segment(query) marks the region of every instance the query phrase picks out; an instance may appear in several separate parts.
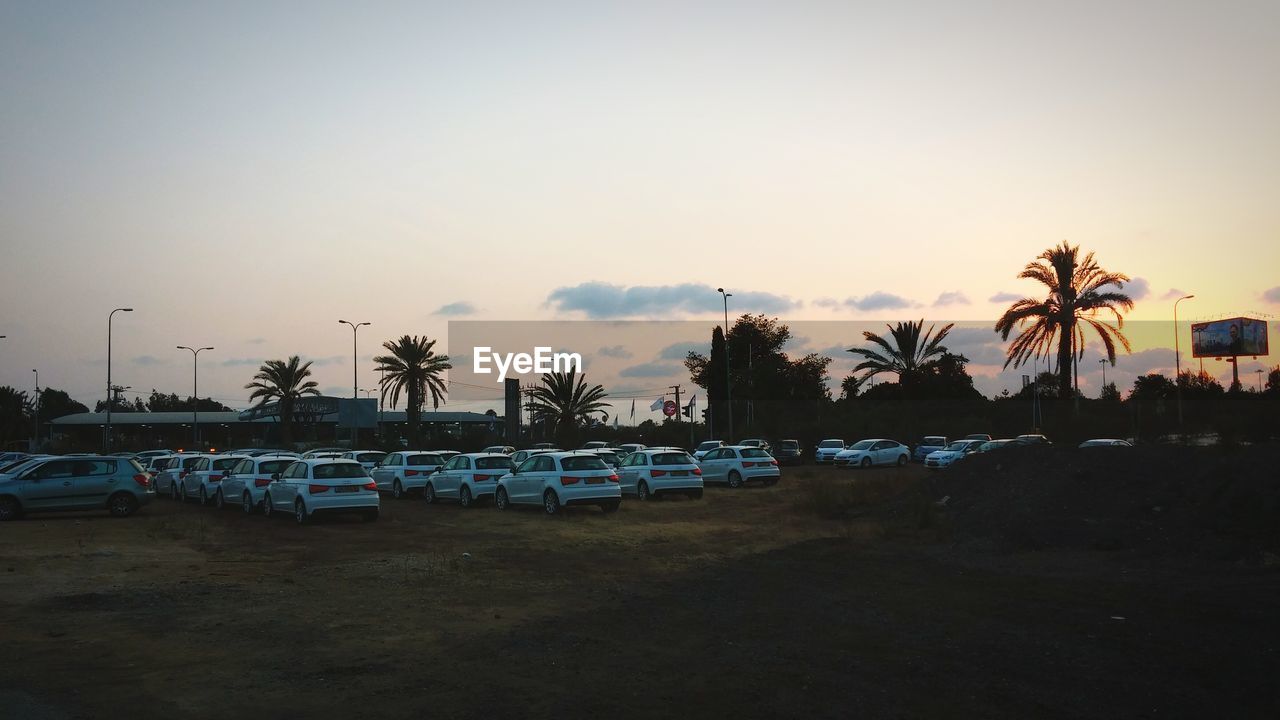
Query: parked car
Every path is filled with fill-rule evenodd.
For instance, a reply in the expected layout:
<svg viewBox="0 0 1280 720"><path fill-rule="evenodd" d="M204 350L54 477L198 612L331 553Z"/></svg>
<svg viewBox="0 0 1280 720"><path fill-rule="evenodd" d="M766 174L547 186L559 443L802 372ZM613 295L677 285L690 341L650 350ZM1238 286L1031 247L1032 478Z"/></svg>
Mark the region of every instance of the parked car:
<svg viewBox="0 0 1280 720"><path fill-rule="evenodd" d="M145 460L139 459L139 463L143 465L145 470L150 477L154 478L161 472L177 462L177 455L166 455L152 456Z"/></svg>
<svg viewBox="0 0 1280 720"><path fill-rule="evenodd" d="M221 456L207 456L198 460L191 470L184 474L179 481L181 492L180 500L184 501L190 498L197 498L202 506L212 502L220 491L222 480L228 476L232 468L242 460L244 456L219 455Z"/></svg>
<svg viewBox="0 0 1280 720"><path fill-rule="evenodd" d="M482 450L482 453L489 454L503 454L510 455L515 452L516 449L512 446L506 445L496 445L487 447Z"/></svg>
<svg viewBox="0 0 1280 720"><path fill-rule="evenodd" d="M924 463L927 468L939 469L947 467L966 456L976 451L985 441L974 439L972 440L960 440L950 443L944 448L933 452L926 456Z"/></svg>
<svg viewBox="0 0 1280 720"><path fill-rule="evenodd" d="M1021 441L1025 444L1029 445L1040 444L1052 444L1047 437L1041 434L1024 434L1017 436L1016 439Z"/></svg>
<svg viewBox="0 0 1280 720"><path fill-rule="evenodd" d="M1014 447L1024 446L1028 443L1019 439L997 439L982 443L977 449L976 452L986 453Z"/></svg>
<svg viewBox="0 0 1280 720"><path fill-rule="evenodd" d="M767 452L772 448L768 441L761 439L746 439L738 442L736 446L743 447L755 447L766 451Z"/></svg>
<svg viewBox="0 0 1280 720"><path fill-rule="evenodd" d="M527 450L519 450L512 454L511 458L515 466L517 467L530 457L540 454L544 454L554 452L563 452L562 450L556 449L529 449Z"/></svg>
<svg viewBox="0 0 1280 720"><path fill-rule="evenodd" d="M139 463L132 459L107 456L47 457L23 468L21 472L0 479L0 521L16 519L29 512L90 510L105 509L113 516L125 518L154 497L150 479Z"/></svg>
<svg viewBox="0 0 1280 720"><path fill-rule="evenodd" d="M993 439L991 435L982 433L978 433L974 434L970 434L965 436L964 440L980 440L985 442L990 441Z"/></svg>
<svg viewBox="0 0 1280 720"><path fill-rule="evenodd" d="M588 441L583 444L580 449L583 450L589 450L605 448L610 444L606 441L594 440L596 441Z"/></svg>
<svg viewBox="0 0 1280 720"><path fill-rule="evenodd" d="M868 439L856 442L847 449L837 454L834 460L835 466L867 468L874 466L890 466L894 465L903 466L908 463L910 450L907 446L897 441L889 439Z"/></svg>
<svg viewBox="0 0 1280 720"><path fill-rule="evenodd" d="M218 507L222 508L230 504L238 503L246 514L252 514L261 508L267 486L271 483L273 475L280 473L290 464L298 459L294 454L287 455L260 455L244 457L232 468L229 475L221 481L220 491L214 499Z"/></svg>
<svg viewBox="0 0 1280 720"><path fill-rule="evenodd" d="M617 446L628 455L631 453L646 449L646 445L639 443L624 443Z"/></svg>
<svg viewBox="0 0 1280 720"><path fill-rule="evenodd" d="M847 448L847 443L841 439L825 439L820 442L815 450L815 464L824 464L832 462L837 454Z"/></svg>
<svg viewBox="0 0 1280 720"><path fill-rule="evenodd" d="M348 451L340 456L344 459L350 459L359 462L367 471L371 471L381 461L387 456L387 453L380 451Z"/></svg>
<svg viewBox="0 0 1280 720"><path fill-rule="evenodd" d="M726 446L708 452L699 464L704 483L725 483L732 488L739 488L747 481L759 480L766 486L775 484L780 478L779 462L761 448L748 446Z"/></svg>
<svg viewBox="0 0 1280 720"><path fill-rule="evenodd" d="M305 460L318 459L341 459L346 451L340 450L315 450L304 453L300 458Z"/></svg>
<svg viewBox="0 0 1280 720"><path fill-rule="evenodd" d="M592 448L583 452L589 452L601 457L610 468L617 470L620 466L623 458L619 456L617 452L609 448Z"/></svg>
<svg viewBox="0 0 1280 720"><path fill-rule="evenodd" d="M264 493L263 509L266 516L290 511L299 524L307 524L315 515L349 513L360 514L365 521L373 521L379 517L380 498L375 484L361 464L353 460L315 458L298 460L291 463L269 483Z"/></svg>
<svg viewBox="0 0 1280 720"><path fill-rule="evenodd" d="M153 478L153 488L157 495L169 497L177 501L180 497L179 484L186 473L192 470L197 462L202 458L214 456L209 454L199 453L180 453L173 456L172 461Z"/></svg>
<svg viewBox="0 0 1280 720"><path fill-rule="evenodd" d="M430 451L398 451L389 454L382 459L381 463L369 472L379 491L389 491L397 499L411 492L420 492L426 485L429 477L446 464L446 460L438 454Z"/></svg>
<svg viewBox="0 0 1280 720"><path fill-rule="evenodd" d="M56 457L51 455L29 455L12 461L0 468L0 478L7 476L15 475L20 473L44 460Z"/></svg>
<svg viewBox="0 0 1280 720"><path fill-rule="evenodd" d="M621 492L625 495L634 495L641 500L656 499L669 494L682 494L692 499L700 499L703 494L703 481L701 468L689 454L681 450L648 449L627 455L619 472Z"/></svg>
<svg viewBox="0 0 1280 720"><path fill-rule="evenodd" d="M930 453L943 449L949 444L948 439L944 436L924 436L912 451L911 459L916 462L923 462Z"/></svg>
<svg viewBox="0 0 1280 720"><path fill-rule="evenodd" d="M15 451L13 452L8 452L0 453L0 467L6 466L18 461L23 460L31 456L29 453Z"/></svg>
<svg viewBox="0 0 1280 720"><path fill-rule="evenodd" d="M709 440L701 443L696 447L692 453L692 457L698 462L710 451L724 446L724 442L720 440Z"/></svg>
<svg viewBox="0 0 1280 720"><path fill-rule="evenodd" d="M532 445L532 449L545 450L551 450L555 449L554 444L549 442L540 442Z"/></svg>
<svg viewBox="0 0 1280 720"><path fill-rule="evenodd" d="M433 503L439 498L457 499L460 505L465 508L473 506L475 502L493 495L501 477L511 472L514 467L510 456L500 453L468 453L454 456L435 474L430 477L424 493L428 503Z"/></svg>
<svg viewBox="0 0 1280 720"><path fill-rule="evenodd" d="M1092 439L1082 442L1078 448L1105 447L1132 447L1131 443L1125 440L1119 439Z"/></svg>
<svg viewBox="0 0 1280 720"><path fill-rule="evenodd" d="M148 450L139 452L134 455L134 459L136 459L145 467L151 458L173 455L175 453L171 450L165 449L158 449L154 450Z"/></svg>
<svg viewBox="0 0 1280 720"><path fill-rule="evenodd" d="M499 479L495 492L495 506L502 511L515 504L540 504L548 515L555 515L564 507L574 505L597 505L607 514L617 510L621 501L619 476L605 464L601 458L593 454L577 452L554 452L532 456Z"/></svg>
<svg viewBox="0 0 1280 720"><path fill-rule="evenodd" d="M802 449L798 440L779 440L769 451L772 456L777 459L780 465L802 465L804 461Z"/></svg>

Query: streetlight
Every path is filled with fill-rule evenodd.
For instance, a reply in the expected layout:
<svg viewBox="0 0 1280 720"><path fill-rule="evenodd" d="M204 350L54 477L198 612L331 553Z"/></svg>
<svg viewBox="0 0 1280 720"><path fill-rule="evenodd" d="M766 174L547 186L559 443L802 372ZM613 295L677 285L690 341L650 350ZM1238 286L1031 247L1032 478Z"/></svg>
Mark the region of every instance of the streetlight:
<svg viewBox="0 0 1280 720"><path fill-rule="evenodd" d="M133 308L116 308L109 313L108 328L107 386L107 410L105 430L105 452L109 453L111 449L112 433L112 426L111 421L113 397L112 393L111 370L112 323L113 317L116 312L132 312Z"/></svg>
<svg viewBox="0 0 1280 720"><path fill-rule="evenodd" d="M1175 352L1175 380L1177 396L1178 414L1178 419L1179 427L1181 427L1183 422L1183 414L1182 397L1180 377L1180 350L1177 315L1177 306L1181 301L1194 298L1194 295L1186 295L1175 301L1173 310L1174 318Z"/></svg>
<svg viewBox="0 0 1280 720"><path fill-rule="evenodd" d="M1102 386L1105 391L1106 382L1105 371L1106 366L1107 358L1099 358L1098 362L1102 367Z"/></svg>
<svg viewBox="0 0 1280 720"><path fill-rule="evenodd" d="M205 350L213 350L213 347L208 347L194 348L186 346L176 346L176 349L190 351L193 355L193 444L198 450L199 446L198 405L198 352Z"/></svg>
<svg viewBox="0 0 1280 720"><path fill-rule="evenodd" d="M360 389L359 392L361 392L365 393L365 397L367 398L371 398L371 393L375 391L375 389Z"/></svg>
<svg viewBox="0 0 1280 720"><path fill-rule="evenodd" d="M729 356L729 328L727 310L727 299L732 296L732 293L726 293L724 288L721 287L716 289L723 296L724 306L725 363L726 369L725 373L726 377L726 401L728 420L727 430L728 442L733 442L733 415L731 397L731 389Z"/></svg>
<svg viewBox="0 0 1280 720"><path fill-rule="evenodd" d="M1258 391L1261 395L1262 389L1262 377L1263 369L1259 368L1254 370L1257 376L1258 384Z"/></svg>
<svg viewBox="0 0 1280 720"><path fill-rule="evenodd" d="M32 371L35 375L35 380L36 402L34 408L35 432L34 434L36 443L38 446L40 433L40 423L39 419L41 399L41 394L38 370L33 368ZM38 450L38 448L32 448L33 452Z"/></svg>
<svg viewBox="0 0 1280 720"><path fill-rule="evenodd" d="M353 398L358 400L358 368L357 339L359 327L371 325L370 322L353 323L345 320L341 320L337 321L341 324L346 324L352 328L353 332ZM358 440L358 425L353 422L352 431L352 444L351 449L355 451Z"/></svg>

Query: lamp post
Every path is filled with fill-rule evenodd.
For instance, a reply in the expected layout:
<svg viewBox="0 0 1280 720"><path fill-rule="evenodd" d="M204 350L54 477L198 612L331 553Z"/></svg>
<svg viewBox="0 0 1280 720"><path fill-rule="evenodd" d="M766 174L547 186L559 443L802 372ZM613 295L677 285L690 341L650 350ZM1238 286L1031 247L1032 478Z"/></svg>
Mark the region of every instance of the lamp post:
<svg viewBox="0 0 1280 720"><path fill-rule="evenodd" d="M38 370L33 368L32 371L35 375L35 383L36 401L34 407L34 444L38 446L40 435L40 420L39 420L41 400L41 394ZM33 452L38 450L39 447L32 447Z"/></svg>
<svg viewBox="0 0 1280 720"><path fill-rule="evenodd" d="M109 313L108 328L107 384L107 408L104 445L105 453L110 453L112 440L112 410L113 398L111 374L112 342L112 322L114 314L118 312L132 312L133 308L116 308Z"/></svg>
<svg viewBox="0 0 1280 720"><path fill-rule="evenodd" d="M371 325L370 322L353 323L345 320L340 319L338 323L349 325L353 331L353 398L358 400L358 368L357 339L359 327ZM351 449L356 451L358 439L358 425L353 421L352 430L352 442Z"/></svg>
<svg viewBox="0 0 1280 720"><path fill-rule="evenodd" d="M724 306L725 363L726 395L727 423L727 442L733 443L733 415L731 397L731 388L729 355L729 329L727 309L727 299L733 295L727 292L721 287L716 289L723 296Z"/></svg>
<svg viewBox="0 0 1280 720"><path fill-rule="evenodd" d="M1258 385L1258 391L1261 395L1262 389L1262 377L1263 369L1259 368L1254 370L1257 377Z"/></svg>
<svg viewBox="0 0 1280 720"><path fill-rule="evenodd" d="M1105 370L1106 366L1107 358L1099 358L1098 362L1102 367L1102 386L1105 390L1106 383Z"/></svg>
<svg viewBox="0 0 1280 720"><path fill-rule="evenodd" d="M1177 306L1181 301L1194 298L1194 295L1186 295L1175 301L1173 310L1174 318L1175 352L1175 379L1177 398L1179 428L1183 423L1183 412L1182 397L1180 377L1180 348L1177 315Z"/></svg>
<svg viewBox="0 0 1280 720"><path fill-rule="evenodd" d="M176 349L190 351L193 355L193 444L198 450L199 446L198 403L198 352L206 350L213 350L213 347L206 347L194 348L186 346L176 346Z"/></svg>

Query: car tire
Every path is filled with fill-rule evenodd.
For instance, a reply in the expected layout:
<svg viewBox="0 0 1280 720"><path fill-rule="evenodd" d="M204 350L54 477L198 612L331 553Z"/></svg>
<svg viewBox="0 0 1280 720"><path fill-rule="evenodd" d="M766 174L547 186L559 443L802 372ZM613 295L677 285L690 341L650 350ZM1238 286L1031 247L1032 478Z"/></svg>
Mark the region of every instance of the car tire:
<svg viewBox="0 0 1280 720"><path fill-rule="evenodd" d="M547 490L543 496L543 505L545 513L550 516L556 515L560 512L561 506L558 497L553 490Z"/></svg>
<svg viewBox="0 0 1280 720"><path fill-rule="evenodd" d="M404 495L403 487L399 479L396 479L393 484L392 496L396 499L401 499Z"/></svg>
<svg viewBox="0 0 1280 720"><path fill-rule="evenodd" d="M907 464L908 460L906 455L899 455L897 462L897 466L902 467Z"/></svg>
<svg viewBox="0 0 1280 720"><path fill-rule="evenodd" d="M644 480L640 480L637 486L637 498L642 501L650 500L651 498L647 484Z"/></svg>
<svg viewBox="0 0 1280 720"><path fill-rule="evenodd" d="M428 483L423 490L424 499L427 504L435 504L437 499L432 483Z"/></svg>
<svg viewBox="0 0 1280 720"><path fill-rule="evenodd" d="M110 514L114 517L126 517L134 513L139 505L137 500L132 494L125 492L119 492L109 498L107 505Z"/></svg>
<svg viewBox="0 0 1280 720"><path fill-rule="evenodd" d="M613 501L600 504L600 508L604 514L611 514L617 512L620 506L620 501Z"/></svg>
<svg viewBox="0 0 1280 720"><path fill-rule="evenodd" d="M500 511L504 511L508 509L510 504L508 495L505 488L500 487L495 490L495 497L494 504L496 509Z"/></svg>
<svg viewBox="0 0 1280 720"><path fill-rule="evenodd" d="M464 508L469 508L473 506L473 499L471 491L469 487L463 484L459 491L459 505Z"/></svg>
<svg viewBox="0 0 1280 720"><path fill-rule="evenodd" d="M170 496L172 500L177 501L182 501L182 497L177 483L176 481L171 483L170 492Z"/></svg>
<svg viewBox="0 0 1280 720"><path fill-rule="evenodd" d="M17 519L21 517L23 513L21 505L17 499L10 497L2 497L0 500L0 521L8 521Z"/></svg>
<svg viewBox="0 0 1280 720"><path fill-rule="evenodd" d="M861 467L866 470L872 466L872 462L870 457L865 457L861 462Z"/></svg>
<svg viewBox="0 0 1280 720"><path fill-rule="evenodd" d="M242 497L242 510L247 515L252 515L255 508L253 503L251 494L249 492L245 492Z"/></svg>
<svg viewBox="0 0 1280 720"><path fill-rule="evenodd" d="M380 515L380 511L377 508L372 510L369 510L362 513L362 522L372 522L377 521Z"/></svg>
<svg viewBox="0 0 1280 720"><path fill-rule="evenodd" d="M264 517L272 517L274 513L271 498L268 491L264 496L264 500L262 505Z"/></svg>
<svg viewBox="0 0 1280 720"><path fill-rule="evenodd" d="M202 506L207 506L209 503L206 490L204 487L201 487L199 493L199 504Z"/></svg>
<svg viewBox="0 0 1280 720"><path fill-rule="evenodd" d="M223 494L220 488L215 492L214 501L215 508L219 510L224 510L226 506Z"/></svg>
<svg viewBox="0 0 1280 720"><path fill-rule="evenodd" d="M727 482L729 487L734 489L742 487L743 483L742 477L738 471L732 469L727 476Z"/></svg>
<svg viewBox="0 0 1280 720"><path fill-rule="evenodd" d="M294 512L294 517L297 524L304 525L308 523L309 519L304 503L300 500L295 503Z"/></svg>

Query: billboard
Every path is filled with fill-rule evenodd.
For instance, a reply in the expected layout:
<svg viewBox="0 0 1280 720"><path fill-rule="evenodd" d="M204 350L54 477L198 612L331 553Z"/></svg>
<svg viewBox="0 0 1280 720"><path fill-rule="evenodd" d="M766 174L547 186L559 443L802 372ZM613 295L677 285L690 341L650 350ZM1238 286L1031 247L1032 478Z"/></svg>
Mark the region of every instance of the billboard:
<svg viewBox="0 0 1280 720"><path fill-rule="evenodd" d="M1224 319L1191 324L1193 357L1265 356L1269 354L1267 327L1266 321L1242 317Z"/></svg>

